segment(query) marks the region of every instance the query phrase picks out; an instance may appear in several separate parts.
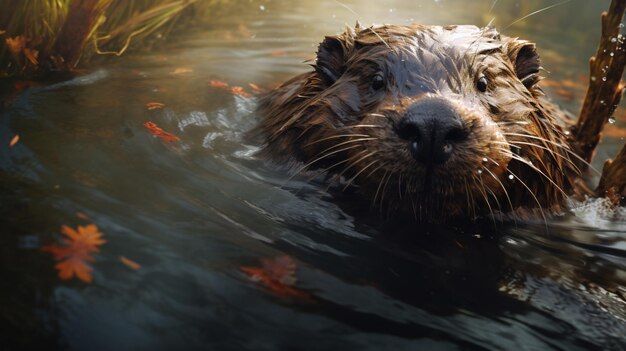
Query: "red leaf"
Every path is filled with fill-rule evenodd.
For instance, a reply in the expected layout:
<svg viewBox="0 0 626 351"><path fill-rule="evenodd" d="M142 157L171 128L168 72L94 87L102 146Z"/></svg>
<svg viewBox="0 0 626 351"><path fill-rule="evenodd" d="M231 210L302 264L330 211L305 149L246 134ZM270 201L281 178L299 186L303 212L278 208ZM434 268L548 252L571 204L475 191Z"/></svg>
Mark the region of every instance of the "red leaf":
<svg viewBox="0 0 626 351"><path fill-rule="evenodd" d="M281 256L270 259L261 259L262 267L247 267L243 266L239 269L247 274L252 281L260 283L273 294L282 298L295 298L305 300L311 300L310 294L292 286L296 283L295 271L296 273L296 263L288 256Z"/></svg>
<svg viewBox="0 0 626 351"><path fill-rule="evenodd" d="M154 122L149 121L144 123L144 125L148 130L151 134L159 138L165 142L168 143L178 141L181 139L179 137L175 135L165 131L156 125Z"/></svg>

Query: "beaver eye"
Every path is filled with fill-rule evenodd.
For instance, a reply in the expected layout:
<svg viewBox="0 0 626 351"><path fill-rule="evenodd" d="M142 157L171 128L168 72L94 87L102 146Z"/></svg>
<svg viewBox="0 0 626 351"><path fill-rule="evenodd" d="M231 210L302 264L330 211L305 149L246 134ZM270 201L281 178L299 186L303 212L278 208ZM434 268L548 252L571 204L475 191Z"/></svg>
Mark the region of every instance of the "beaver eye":
<svg viewBox="0 0 626 351"><path fill-rule="evenodd" d="M382 75L380 74L375 74L377 75L373 76L371 84L372 89L376 91L382 89L384 86L384 79Z"/></svg>
<svg viewBox="0 0 626 351"><path fill-rule="evenodd" d="M485 92L487 91L488 83L488 79L484 76L483 76L479 78L477 82L477 89L481 92Z"/></svg>

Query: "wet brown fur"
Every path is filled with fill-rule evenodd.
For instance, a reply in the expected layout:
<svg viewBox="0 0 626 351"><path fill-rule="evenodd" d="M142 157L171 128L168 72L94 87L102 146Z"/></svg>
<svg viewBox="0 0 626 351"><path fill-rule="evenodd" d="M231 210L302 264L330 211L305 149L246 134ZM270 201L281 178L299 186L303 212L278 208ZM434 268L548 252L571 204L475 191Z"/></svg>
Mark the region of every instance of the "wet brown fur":
<svg viewBox="0 0 626 351"><path fill-rule="evenodd" d="M543 214L560 211L578 173L565 131L568 122L564 115L544 98L540 85L540 62L533 43L500 35L495 29L470 26L401 26L387 25L365 28L358 26L336 36L327 37L319 46L315 70L296 76L262 98L258 110L262 120L257 130L266 140L261 152L263 157L292 166L295 172L318 170L334 175L348 185L356 185L376 208L409 213L418 219L439 221L451 218L473 218L536 209ZM448 161L436 167L427 167L415 161L408 150L407 141L400 138L395 129L410 105L424 99L438 99L453 108L461 117L470 138L458 145ZM372 89L372 77L377 74L384 76L385 87L379 90ZM484 75L490 84L485 92L477 91L477 80Z"/></svg>

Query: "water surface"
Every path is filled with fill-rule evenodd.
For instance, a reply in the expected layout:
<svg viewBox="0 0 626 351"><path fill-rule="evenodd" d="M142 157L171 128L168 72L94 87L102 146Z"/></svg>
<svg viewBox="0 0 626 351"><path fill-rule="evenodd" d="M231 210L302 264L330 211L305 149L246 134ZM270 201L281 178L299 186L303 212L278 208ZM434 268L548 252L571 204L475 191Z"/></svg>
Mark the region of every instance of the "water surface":
<svg viewBox="0 0 626 351"><path fill-rule="evenodd" d="M304 61L313 58L319 40L355 23L487 24L491 21L506 34L537 41L549 79L584 83L588 57L594 52L600 28L598 15L609 1L574 0L507 27L513 21L556 1L536 1L533 5L510 1L478 1L444 0L355 2L326 0L277 2L246 1L229 5L220 17L143 51L99 63L77 79L36 85L6 97L0 113L0 159L1 197L0 274L0 349L18 349L46 345L47 349L349 350L469 349L544 350L626 349L626 214L609 214L600 200L575 205L573 211L553 220L502 225L442 226L390 225L354 205L355 198L327 190L325 184L289 175L254 158L258 146L245 142L244 133L256 125L256 97L238 96L210 85L217 80L253 93L249 83L266 88L311 68ZM59 227L84 225L96 223L107 241L95 255L93 284L58 279L52 256L40 249L59 240ZM246 275L240 267L259 267L262 259L290 255L297 266L295 287L308 298L281 297ZM616 153L625 140L608 136L599 150L594 164L601 169L602 160ZM143 124L149 120L182 139L168 144L150 134ZM555 93L555 101L575 113L579 99ZM142 265L136 271L119 262L122 255ZM148 110L145 103L163 102L164 108ZM13 148L5 145L17 133L21 139Z"/></svg>

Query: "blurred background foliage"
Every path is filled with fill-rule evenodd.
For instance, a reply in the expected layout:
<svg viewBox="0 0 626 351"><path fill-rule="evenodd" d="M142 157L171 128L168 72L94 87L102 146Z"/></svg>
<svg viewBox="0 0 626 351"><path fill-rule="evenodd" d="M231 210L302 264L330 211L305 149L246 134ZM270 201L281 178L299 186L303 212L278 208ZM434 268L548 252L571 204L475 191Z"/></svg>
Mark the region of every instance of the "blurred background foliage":
<svg viewBox="0 0 626 351"><path fill-rule="evenodd" d="M147 44L154 40L163 38L175 28L181 17L188 19L197 18L208 18L211 10L224 1L216 0L0 0L0 76L9 76L16 75L31 76L54 71L70 71L87 61L95 54L120 56L130 48Z"/></svg>

